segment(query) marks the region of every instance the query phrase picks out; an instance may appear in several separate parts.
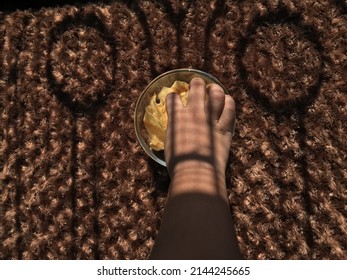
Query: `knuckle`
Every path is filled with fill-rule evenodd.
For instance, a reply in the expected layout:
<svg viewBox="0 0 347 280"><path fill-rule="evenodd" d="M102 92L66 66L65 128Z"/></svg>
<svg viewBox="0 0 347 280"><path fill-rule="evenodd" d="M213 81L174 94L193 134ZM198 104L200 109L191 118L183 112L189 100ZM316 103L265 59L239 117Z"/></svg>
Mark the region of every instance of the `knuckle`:
<svg viewBox="0 0 347 280"><path fill-rule="evenodd" d="M223 123L219 123L217 124L219 129L218 130L221 135L228 135L228 136L232 133L233 127L231 124L230 126Z"/></svg>
<svg viewBox="0 0 347 280"><path fill-rule="evenodd" d="M220 86L217 84L212 84L208 86L210 87L209 88L210 92L215 92L222 93L224 96L224 91L221 86Z"/></svg>
<svg viewBox="0 0 347 280"><path fill-rule="evenodd" d="M212 99L219 100L224 102L225 100L225 96L224 92L218 91L211 91L209 94L210 98Z"/></svg>

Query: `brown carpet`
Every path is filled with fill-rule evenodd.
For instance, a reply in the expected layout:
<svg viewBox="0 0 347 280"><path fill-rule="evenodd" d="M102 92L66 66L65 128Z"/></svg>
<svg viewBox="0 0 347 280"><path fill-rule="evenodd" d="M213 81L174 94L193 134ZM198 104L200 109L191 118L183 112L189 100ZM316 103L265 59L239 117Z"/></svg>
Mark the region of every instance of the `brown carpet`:
<svg viewBox="0 0 347 280"><path fill-rule="evenodd" d="M231 151L227 177L231 206L243 255L247 259L347 259L347 99L346 95L347 49L346 1L321 0L219 1L142 1L131 5L123 1L15 11L0 12L0 259L146 259L152 247L161 219L169 182L167 171L148 158L138 144L133 127L134 104L142 90L157 75L170 69L192 67L210 72L224 84L237 102L237 127Z"/></svg>

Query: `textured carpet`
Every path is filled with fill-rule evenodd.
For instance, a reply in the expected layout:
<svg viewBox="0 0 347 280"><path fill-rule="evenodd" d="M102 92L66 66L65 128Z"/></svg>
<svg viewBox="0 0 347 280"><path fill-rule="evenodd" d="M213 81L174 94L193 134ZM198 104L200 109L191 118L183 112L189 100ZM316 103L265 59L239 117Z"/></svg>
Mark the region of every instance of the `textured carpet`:
<svg viewBox="0 0 347 280"><path fill-rule="evenodd" d="M237 126L230 153L230 163L227 170L227 182L232 211L243 256L247 259L347 259L347 99L346 95L347 49L346 1L321 0L217 1L140 1L136 4L116 1L0 12L0 259L147 259L160 224L169 182L167 171L148 158L137 142L133 125L134 105L142 90L157 75L170 69L192 67L210 72L224 84L237 103Z"/></svg>

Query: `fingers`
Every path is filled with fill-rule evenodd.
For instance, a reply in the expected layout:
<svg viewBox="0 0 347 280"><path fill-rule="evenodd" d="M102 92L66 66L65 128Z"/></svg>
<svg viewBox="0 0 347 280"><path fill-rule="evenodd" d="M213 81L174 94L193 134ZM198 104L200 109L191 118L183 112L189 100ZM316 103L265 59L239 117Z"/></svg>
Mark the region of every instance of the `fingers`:
<svg viewBox="0 0 347 280"><path fill-rule="evenodd" d="M223 131L228 132L234 133L236 118L235 107L235 103L233 99L230 95L225 95L225 102L223 110L218 121L218 125Z"/></svg>
<svg viewBox="0 0 347 280"><path fill-rule="evenodd" d="M206 89L206 85L203 79L197 77L192 79L189 86L188 105L191 107L198 108L196 109L204 108L205 100Z"/></svg>
<svg viewBox="0 0 347 280"><path fill-rule="evenodd" d="M215 84L211 84L208 88L208 96L206 105L206 109L210 112L212 120L217 121L220 117L222 113L225 102L225 95L224 91L219 85Z"/></svg>
<svg viewBox="0 0 347 280"><path fill-rule="evenodd" d="M211 84L208 89L208 95L206 105L206 109L211 115L212 120L217 121L218 125L222 131L234 133L235 125L236 121L235 104L233 98L229 95L225 95L224 91L221 86L215 84ZM188 98L188 105L198 110L202 110L205 106L206 85L203 79L199 78L193 78L190 83L189 93ZM173 93L169 93L166 98L166 110L168 114L169 119L173 120L175 116L174 117L174 113L184 108L181 100L178 94Z"/></svg>
<svg viewBox="0 0 347 280"><path fill-rule="evenodd" d="M166 109L169 119L172 119L173 115L178 108L182 108L183 106L182 102L178 94L174 93L169 93L166 97L166 102L165 100L166 105Z"/></svg>

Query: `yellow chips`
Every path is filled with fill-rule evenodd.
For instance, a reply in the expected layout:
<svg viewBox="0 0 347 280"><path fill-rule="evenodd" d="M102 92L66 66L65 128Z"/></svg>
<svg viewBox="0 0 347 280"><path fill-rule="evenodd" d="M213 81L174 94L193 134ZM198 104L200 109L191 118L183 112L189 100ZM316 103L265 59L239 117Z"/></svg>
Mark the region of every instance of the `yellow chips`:
<svg viewBox="0 0 347 280"><path fill-rule="evenodd" d="M168 120L165 103L166 96L170 93L174 93L179 94L180 97L184 106L187 104L189 84L185 82L181 81L175 81L171 87L163 87L159 94L153 94L148 105L145 110L145 114L143 120L148 133L150 147L154 150L159 151L164 149L164 143Z"/></svg>

